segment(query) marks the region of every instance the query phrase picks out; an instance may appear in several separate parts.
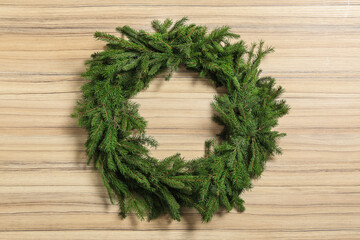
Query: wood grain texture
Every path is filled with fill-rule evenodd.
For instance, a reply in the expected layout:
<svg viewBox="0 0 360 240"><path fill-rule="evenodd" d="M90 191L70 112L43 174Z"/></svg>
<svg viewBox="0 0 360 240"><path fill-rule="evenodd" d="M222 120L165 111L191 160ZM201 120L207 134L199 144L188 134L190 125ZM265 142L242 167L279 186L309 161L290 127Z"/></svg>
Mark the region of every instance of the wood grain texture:
<svg viewBox="0 0 360 240"><path fill-rule="evenodd" d="M344 0L273 1L261 0L244 1L216 0L148 1L142 0L110 1L60 0L50 1L0 0L0 239L208 239L360 239L360 1ZM150 21L156 18L162 20L168 17L178 19L185 15L189 16L190 22L208 25L210 29L227 24L247 42L261 39L275 47L276 52L268 56L262 64L264 75L271 75L287 90L283 96L292 107L289 115L281 119L278 129L289 134L279 142L285 153L268 163L262 178L254 182L255 187L244 195L247 210L243 213L218 213L209 224L201 223L200 216L192 209L184 209L183 222L172 222L166 217L150 222L140 222L133 215L122 221L117 214L117 206L110 204L99 174L86 164L85 148L86 132L77 127L75 120L69 117L80 94L80 87L85 81L78 76L84 69L84 61L95 51L100 51L104 44L93 39L92 35L96 30L114 33L117 26L130 25L138 29L150 30ZM204 154L204 140L212 137L221 130L210 118L212 113L209 104L214 94L220 93L204 79L181 68L168 83L159 75L147 90L139 94L135 100L141 104L141 112L148 121L148 133L158 139L160 147L152 152L153 156L162 157L178 152L188 159Z"/></svg>

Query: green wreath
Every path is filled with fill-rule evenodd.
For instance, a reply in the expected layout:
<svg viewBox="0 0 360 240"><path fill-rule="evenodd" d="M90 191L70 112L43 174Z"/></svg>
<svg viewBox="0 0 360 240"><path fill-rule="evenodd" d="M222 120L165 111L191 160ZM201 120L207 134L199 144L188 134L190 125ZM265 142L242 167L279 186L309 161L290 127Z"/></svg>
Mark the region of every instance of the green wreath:
<svg viewBox="0 0 360 240"><path fill-rule="evenodd" d="M112 202L116 199L119 206L119 213L123 218L132 211L140 218L156 219L159 215L169 213L173 219L180 221L181 216L180 207L195 207L206 222L210 221L214 213L222 207L229 211L235 208L239 211L244 211L243 200L239 197L243 191L251 188L251 179L259 177L263 171L266 163L275 153L281 153L281 149L277 146L276 140L286 134L271 130L278 124L278 118L286 114L289 109L284 100L277 100L283 89L279 86L275 88L275 80L270 77L260 77L259 65L262 58L274 49L263 47L263 41L253 44L249 47L241 40L231 44L229 39L238 39L239 35L229 32L229 26L217 28L208 34L206 26L186 25L186 16L174 24L168 18L162 24L157 20L151 21L156 33L149 33L143 30L137 31L128 26L115 28L117 31L126 36L128 40L97 31L93 36L108 43L104 51L91 54L92 59L86 61L87 69L81 76L88 80L82 87L82 99L77 101L77 105L72 116L78 118L78 124L90 133L85 144L88 157L88 165L93 159L95 168L99 170ZM167 81L180 64L189 70L199 72L201 77L207 77L218 87L224 86L227 90L227 94L216 96L211 105L217 113L214 117L215 121L225 127L219 135L220 141L211 140L206 142L206 151L205 156L187 162L178 154L159 160L150 156L148 147L157 147L156 139L145 135L146 120L138 114L138 105L129 99L148 86L153 78L160 73L167 72Z"/></svg>

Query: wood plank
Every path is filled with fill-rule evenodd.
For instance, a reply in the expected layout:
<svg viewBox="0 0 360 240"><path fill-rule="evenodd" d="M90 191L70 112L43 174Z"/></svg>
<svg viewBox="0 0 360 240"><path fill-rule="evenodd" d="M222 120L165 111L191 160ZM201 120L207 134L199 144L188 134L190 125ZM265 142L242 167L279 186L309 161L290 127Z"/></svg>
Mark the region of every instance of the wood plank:
<svg viewBox="0 0 360 240"><path fill-rule="evenodd" d="M213 0L190 1L144 0L121 1L107 0L58 0L50 1L0 0L0 239L208 239L359 239L360 233L360 41L360 0L251 1ZM267 45L275 46L275 53L269 55L262 64L263 74L273 76L286 90L282 97L291 105L290 114L280 120L277 129L288 134L279 142L284 154L269 161L262 177L254 182L254 188L244 193L246 211L242 213L220 211L209 224L202 223L199 215L192 209L183 209L184 217L182 222L172 222L166 215L153 222L140 222L133 214L123 221L117 214L117 205L111 205L98 172L86 164L85 142L88 133L76 126L76 120L70 118L77 100L81 95L80 88L86 81L79 76L85 69L84 63L94 51L101 51L105 44L94 40L93 34L96 30L114 33L117 26L130 25L138 29L151 30L150 21L154 19L180 18L186 14L194 24L208 25L210 29L227 24L247 42L263 39ZM178 152L187 160L204 155L204 141L217 135L222 128L211 121L213 111L209 105L214 95L224 93L224 89L217 89L206 79L181 67L169 82L164 82L164 75L157 76L148 88L133 99L141 105L140 112L148 122L147 133L155 137L161 145L150 153L159 159Z"/></svg>

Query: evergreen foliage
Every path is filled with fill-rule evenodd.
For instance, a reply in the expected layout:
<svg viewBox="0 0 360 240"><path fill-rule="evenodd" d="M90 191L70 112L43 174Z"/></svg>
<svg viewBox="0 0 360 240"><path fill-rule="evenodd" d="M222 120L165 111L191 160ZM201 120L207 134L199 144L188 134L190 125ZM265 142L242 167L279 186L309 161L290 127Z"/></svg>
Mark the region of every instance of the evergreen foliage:
<svg viewBox="0 0 360 240"><path fill-rule="evenodd" d="M262 41L248 46L241 40L231 44L229 39L238 39L239 35L229 32L229 26L217 28L208 34L206 26L187 25L185 17L174 23L168 18L162 23L157 20L151 22L155 32L151 33L126 26L115 28L120 33L125 35L127 39L100 32L94 34L96 38L107 43L105 51L93 53L87 63L87 69L82 75L87 81L82 87L82 97L78 102L72 117L78 118L78 124L86 129L89 134L86 144L88 163L93 162L95 168L99 170L112 203L117 201L120 215L124 217L129 213L134 213L141 219L153 219L162 214L170 214L172 218L180 221L181 215L180 206L193 207L200 212L206 222L210 221L215 212L220 209L244 211L243 200L239 197L243 191L251 188L251 179L259 177L264 170L266 162L273 156L282 152L275 141L286 134L271 130L278 124L278 118L286 114L289 109L284 100L278 99L283 91L282 86L275 87L275 80L270 77L260 77L259 65L262 58L274 49L265 47ZM178 154L160 160L149 156L149 147L157 147L157 141L146 134L146 121L138 112L139 106L129 99L148 87L153 77L160 73L167 72L167 81L181 64L188 70L197 72L211 80L218 87L225 86L228 94L216 96L211 105L217 112L213 120L224 126L219 142L212 140L206 142L207 151L204 157L186 161Z"/></svg>

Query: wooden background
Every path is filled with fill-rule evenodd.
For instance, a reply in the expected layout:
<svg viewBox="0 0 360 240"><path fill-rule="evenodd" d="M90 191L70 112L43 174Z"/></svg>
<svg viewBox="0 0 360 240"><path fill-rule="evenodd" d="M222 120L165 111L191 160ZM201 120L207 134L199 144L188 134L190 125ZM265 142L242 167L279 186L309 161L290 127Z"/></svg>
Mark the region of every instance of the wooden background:
<svg viewBox="0 0 360 240"><path fill-rule="evenodd" d="M110 1L60 0L50 1L0 0L0 239L253 239L360 239L360 1L324 0L299 1L273 0L232 1L228 0L179 0L175 1L155 0ZM164 20L167 16L176 20L186 15L194 23L207 25L211 28L228 24L248 42L263 38L267 44L275 47L276 52L268 56L262 65L265 75L272 75L287 90L283 96L292 107L290 114L281 120L278 129L289 134L279 142L285 153L267 164L267 169L260 180L256 181L254 190L244 193L247 210L241 214L235 212L217 214L210 224L202 224L196 211L185 209L182 222L170 222L167 216L152 222L140 222L133 215L122 221L117 214L117 206L111 205L98 173L86 165L84 146L87 132L77 127L75 120L69 117L80 94L80 87L85 81L78 76L84 69L84 62L95 50L100 51L104 44L93 39L92 34L97 30L113 33L116 26L129 25L138 29L150 30L150 21L156 18ZM177 72L170 82L165 82L160 75L148 90L138 95L136 99L141 105L141 112L148 121L148 133L158 139L160 147L151 153L159 158L179 151L187 159L204 154L204 140L212 137L221 129L211 121L210 102L216 91L206 80L182 69Z"/></svg>

